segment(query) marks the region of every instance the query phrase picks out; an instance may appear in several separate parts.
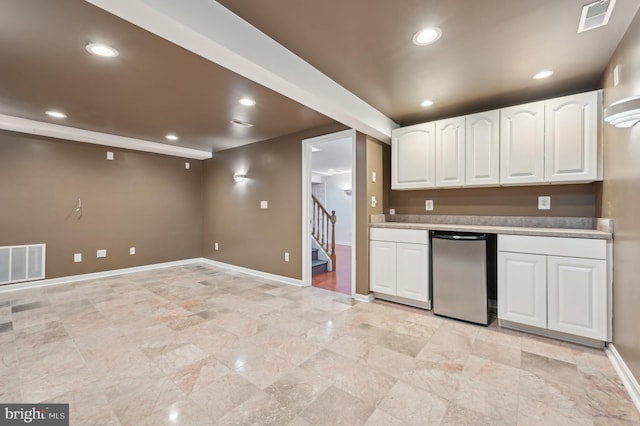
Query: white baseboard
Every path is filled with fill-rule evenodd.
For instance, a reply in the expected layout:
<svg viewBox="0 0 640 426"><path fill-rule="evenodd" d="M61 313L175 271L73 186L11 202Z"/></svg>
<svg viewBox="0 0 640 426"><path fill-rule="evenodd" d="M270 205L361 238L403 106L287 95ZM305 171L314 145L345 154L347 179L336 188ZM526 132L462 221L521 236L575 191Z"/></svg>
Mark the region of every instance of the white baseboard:
<svg viewBox="0 0 640 426"><path fill-rule="evenodd" d="M363 295L356 293L352 296L353 299L361 302L368 303L372 302L375 298L372 292L367 295Z"/></svg>
<svg viewBox="0 0 640 426"><path fill-rule="evenodd" d="M5 292L56 285L102 278L119 275L141 272L170 267L201 263L201 258L194 258L184 260L167 262L120 269L92 273L48 279L12 284L0 286L0 293Z"/></svg>
<svg viewBox="0 0 640 426"><path fill-rule="evenodd" d="M261 278L269 279L270 280L283 283L300 287L304 287L302 280L269 273L264 272L242 267L217 261L212 260L207 258L200 258L199 260L204 263L209 265L218 267L243 273Z"/></svg>
<svg viewBox="0 0 640 426"><path fill-rule="evenodd" d="M0 293L28 289L96 279L120 275L147 271L164 268L194 264L204 264L243 273L249 275L274 281L299 287L305 287L302 280L292 278L264 272L216 261L206 258L194 258L184 260L160 263L106 271L49 279L10 284L0 286Z"/></svg>
<svg viewBox="0 0 640 426"><path fill-rule="evenodd" d="M640 386L633 374L626 364L621 356L618 352L613 344L609 343L605 348L605 352L613 365L620 378L631 398L637 410L640 411Z"/></svg>

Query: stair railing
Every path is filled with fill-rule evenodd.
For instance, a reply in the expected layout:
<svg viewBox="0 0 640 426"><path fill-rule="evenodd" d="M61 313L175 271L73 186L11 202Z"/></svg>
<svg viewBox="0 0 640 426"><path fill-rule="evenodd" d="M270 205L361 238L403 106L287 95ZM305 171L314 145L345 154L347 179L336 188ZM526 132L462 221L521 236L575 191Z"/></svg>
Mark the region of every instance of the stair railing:
<svg viewBox="0 0 640 426"><path fill-rule="evenodd" d="M337 218L334 210L330 213L314 195L312 195L313 204L312 211L312 235L331 259L334 272L336 269L335 238L335 225Z"/></svg>

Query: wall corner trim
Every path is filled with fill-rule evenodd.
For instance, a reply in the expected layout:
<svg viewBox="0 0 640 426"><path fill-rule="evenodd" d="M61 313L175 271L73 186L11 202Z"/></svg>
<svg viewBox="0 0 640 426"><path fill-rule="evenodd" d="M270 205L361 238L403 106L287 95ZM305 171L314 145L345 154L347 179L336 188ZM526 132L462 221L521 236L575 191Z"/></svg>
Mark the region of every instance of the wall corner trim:
<svg viewBox="0 0 640 426"><path fill-rule="evenodd" d="M368 303L372 302L375 298L372 292L367 295L363 295L356 293L353 295L353 299L360 302Z"/></svg>
<svg viewBox="0 0 640 426"><path fill-rule="evenodd" d="M299 287L304 287L302 280L283 276L260 271L225 263L206 258L200 258L199 261L208 265L243 273L254 276Z"/></svg>
<svg viewBox="0 0 640 426"><path fill-rule="evenodd" d="M605 348L605 352L621 380L637 410L640 411L640 385L613 344L609 343Z"/></svg>

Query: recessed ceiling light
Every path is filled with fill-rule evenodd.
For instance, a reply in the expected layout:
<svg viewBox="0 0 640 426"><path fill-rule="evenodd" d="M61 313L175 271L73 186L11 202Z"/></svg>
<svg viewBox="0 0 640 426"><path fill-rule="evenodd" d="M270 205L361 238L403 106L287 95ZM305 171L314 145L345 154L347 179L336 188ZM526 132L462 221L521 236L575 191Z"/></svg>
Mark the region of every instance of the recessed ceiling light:
<svg viewBox="0 0 640 426"><path fill-rule="evenodd" d="M90 53L97 56L106 57L110 58L117 57L120 53L114 48L103 44L95 43L90 43L86 45L86 50Z"/></svg>
<svg viewBox="0 0 640 426"><path fill-rule="evenodd" d="M550 70L544 70L539 72L532 77L535 79L544 79L549 77L554 74L554 72Z"/></svg>
<svg viewBox="0 0 640 426"><path fill-rule="evenodd" d="M428 107L432 106L434 102L431 100L428 99L423 101L420 104L421 107Z"/></svg>
<svg viewBox="0 0 640 426"><path fill-rule="evenodd" d="M248 106L252 106L256 105L256 103L253 99L247 98L243 98L238 101L241 105Z"/></svg>
<svg viewBox="0 0 640 426"><path fill-rule="evenodd" d="M253 125L253 124L246 122L241 121L241 120L234 119L229 122L231 123L238 126L245 127L252 127Z"/></svg>
<svg viewBox="0 0 640 426"><path fill-rule="evenodd" d="M51 111L46 111L46 114L52 117L62 119L67 117L67 115L62 112L53 110L49 110Z"/></svg>
<svg viewBox="0 0 640 426"><path fill-rule="evenodd" d="M173 134L167 134L165 137L167 140L176 141L180 138L177 135Z"/></svg>
<svg viewBox="0 0 640 426"><path fill-rule="evenodd" d="M414 34L413 39L413 43L419 46L431 44L441 38L442 34L442 30L437 27L430 27L421 30Z"/></svg>

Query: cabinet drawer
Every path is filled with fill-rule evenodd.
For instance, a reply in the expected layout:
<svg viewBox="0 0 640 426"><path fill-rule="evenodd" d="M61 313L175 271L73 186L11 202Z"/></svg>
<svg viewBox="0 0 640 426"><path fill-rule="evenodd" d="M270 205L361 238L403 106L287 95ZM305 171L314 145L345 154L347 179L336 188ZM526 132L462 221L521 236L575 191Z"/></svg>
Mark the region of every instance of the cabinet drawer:
<svg viewBox="0 0 640 426"><path fill-rule="evenodd" d="M375 241L383 241L400 242L420 244L428 244L428 230L401 229L381 228L370 228L370 240Z"/></svg>
<svg viewBox="0 0 640 426"><path fill-rule="evenodd" d="M573 238L533 236L509 235L498 235L498 251L505 252L515 252L559 256L599 259L606 259L607 249L605 240Z"/></svg>

